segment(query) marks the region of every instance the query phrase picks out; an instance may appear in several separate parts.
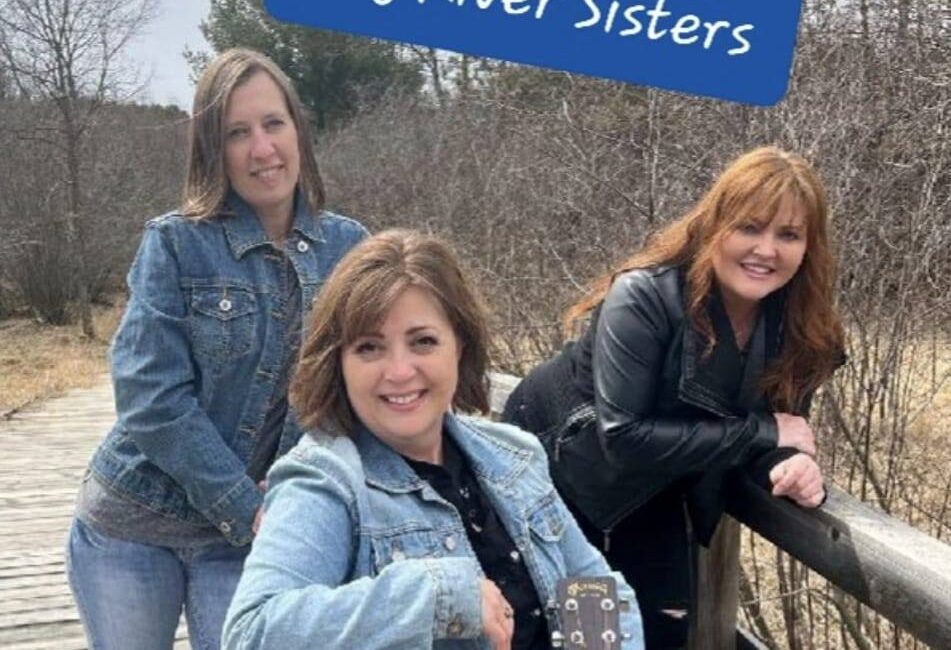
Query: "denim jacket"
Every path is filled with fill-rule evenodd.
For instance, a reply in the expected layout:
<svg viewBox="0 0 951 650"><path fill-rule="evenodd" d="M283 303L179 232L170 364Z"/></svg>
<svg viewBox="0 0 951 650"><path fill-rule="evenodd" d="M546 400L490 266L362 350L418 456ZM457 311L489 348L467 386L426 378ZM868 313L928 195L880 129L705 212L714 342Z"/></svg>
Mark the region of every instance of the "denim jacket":
<svg viewBox="0 0 951 650"><path fill-rule="evenodd" d="M402 457L363 428L351 438L314 434L305 438L270 470L264 524L254 543L225 622L223 649L346 650L489 648L488 640L482 636L480 582L482 573L457 511L414 473ZM445 431L456 441L525 562L543 604L555 598L556 581L562 577L607 575L611 570L600 553L589 544L552 486L544 450L534 437L508 425L446 415ZM640 615L633 592L619 573L613 573L621 597L631 604L621 615L621 632L631 636L621 646L626 650L644 648Z"/></svg>
<svg viewBox="0 0 951 650"><path fill-rule="evenodd" d="M232 192L227 200L233 214L199 221L172 213L149 221L128 277L130 299L111 348L111 366L118 420L92 458L91 471L108 487L151 510L180 520L215 525L229 542L238 546L251 541L251 525L263 495L245 471L277 382L288 323L284 320L279 280L282 264L253 210ZM325 212L314 218L298 199L292 229L283 245L301 283L304 323L315 294L340 258L367 234L365 229L353 220ZM280 438L278 456L290 449L302 435L290 412Z"/></svg>

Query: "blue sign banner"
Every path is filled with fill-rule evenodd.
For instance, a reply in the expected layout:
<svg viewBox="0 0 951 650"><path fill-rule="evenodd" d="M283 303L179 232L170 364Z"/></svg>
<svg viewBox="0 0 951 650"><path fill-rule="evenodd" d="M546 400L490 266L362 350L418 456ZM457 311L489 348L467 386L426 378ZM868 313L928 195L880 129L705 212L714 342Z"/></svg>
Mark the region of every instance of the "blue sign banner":
<svg viewBox="0 0 951 650"><path fill-rule="evenodd" d="M787 89L802 0L265 0L266 9L277 19L316 27L417 44L690 93L758 105L772 105L782 98Z"/></svg>

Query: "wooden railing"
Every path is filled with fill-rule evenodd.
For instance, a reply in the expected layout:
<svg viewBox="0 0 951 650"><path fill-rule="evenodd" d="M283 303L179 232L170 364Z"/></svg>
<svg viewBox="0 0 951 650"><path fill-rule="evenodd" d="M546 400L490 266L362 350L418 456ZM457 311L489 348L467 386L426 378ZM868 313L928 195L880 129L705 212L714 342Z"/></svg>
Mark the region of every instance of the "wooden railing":
<svg viewBox="0 0 951 650"><path fill-rule="evenodd" d="M834 487L829 487L829 498L819 510L805 510L784 499L775 498L749 480L730 489L727 508L732 517L724 517L709 549L701 549L690 641L691 650L719 650L736 647L759 647L751 637L737 628L740 522L776 545L843 590L934 649L951 649L951 546L925 534ZM508 395L520 380L515 376L492 374L492 412L499 414Z"/></svg>

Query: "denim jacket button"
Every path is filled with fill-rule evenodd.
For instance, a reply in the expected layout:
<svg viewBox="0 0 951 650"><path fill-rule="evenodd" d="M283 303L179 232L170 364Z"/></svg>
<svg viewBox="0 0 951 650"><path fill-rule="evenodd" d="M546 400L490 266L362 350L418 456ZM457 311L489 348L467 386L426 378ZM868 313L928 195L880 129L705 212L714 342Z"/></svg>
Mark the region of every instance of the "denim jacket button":
<svg viewBox="0 0 951 650"><path fill-rule="evenodd" d="M302 240L297 243L297 250L301 253L306 253L309 249L309 244L305 241Z"/></svg>
<svg viewBox="0 0 951 650"><path fill-rule="evenodd" d="M447 550L452 551L456 548L456 539L452 536L448 536L444 541L444 545Z"/></svg>
<svg viewBox="0 0 951 650"><path fill-rule="evenodd" d="M518 551L514 550L510 552L510 556L511 560L516 563L520 561L520 555Z"/></svg>
<svg viewBox="0 0 951 650"><path fill-rule="evenodd" d="M218 306L221 311L226 312L230 311L232 308L232 303L228 298L224 298L219 301Z"/></svg>
<svg viewBox="0 0 951 650"><path fill-rule="evenodd" d="M231 526L227 521L220 523L219 528L222 533L227 534L231 532Z"/></svg>

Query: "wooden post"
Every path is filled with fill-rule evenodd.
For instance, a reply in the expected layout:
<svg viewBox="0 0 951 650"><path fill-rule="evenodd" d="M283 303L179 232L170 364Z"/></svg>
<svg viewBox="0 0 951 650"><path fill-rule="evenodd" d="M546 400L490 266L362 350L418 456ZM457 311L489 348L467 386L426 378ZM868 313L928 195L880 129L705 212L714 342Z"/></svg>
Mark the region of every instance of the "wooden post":
<svg viewBox="0 0 951 650"><path fill-rule="evenodd" d="M732 650L736 648L737 612L739 593L739 569L740 524L730 516L723 515L708 549L700 546L698 550L695 592L692 596L690 627L688 641L688 650Z"/></svg>

